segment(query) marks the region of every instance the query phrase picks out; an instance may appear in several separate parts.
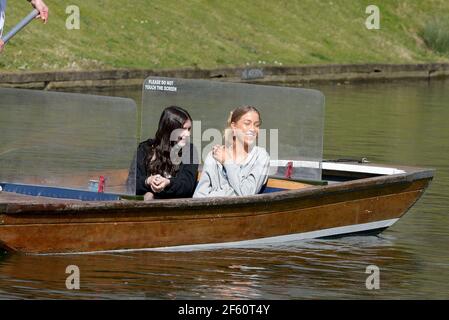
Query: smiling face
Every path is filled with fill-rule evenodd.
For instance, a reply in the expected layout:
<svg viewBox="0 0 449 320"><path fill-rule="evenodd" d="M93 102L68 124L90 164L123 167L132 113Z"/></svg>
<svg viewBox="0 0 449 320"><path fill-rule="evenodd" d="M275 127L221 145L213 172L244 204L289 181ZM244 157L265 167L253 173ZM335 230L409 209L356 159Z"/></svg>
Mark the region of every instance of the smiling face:
<svg viewBox="0 0 449 320"><path fill-rule="evenodd" d="M232 122L231 127L237 139L241 142L248 144L253 144L256 140L259 133L260 125L261 124L259 116L257 112L253 111L249 111L242 116L240 118L237 122Z"/></svg>

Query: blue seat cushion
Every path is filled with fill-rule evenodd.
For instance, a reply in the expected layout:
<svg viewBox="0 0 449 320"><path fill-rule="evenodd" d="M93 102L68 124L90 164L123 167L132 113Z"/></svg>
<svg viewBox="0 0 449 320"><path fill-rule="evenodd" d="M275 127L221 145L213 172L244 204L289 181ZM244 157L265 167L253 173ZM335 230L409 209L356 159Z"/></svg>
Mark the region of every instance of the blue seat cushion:
<svg viewBox="0 0 449 320"><path fill-rule="evenodd" d="M282 188L269 187L265 187L263 191L260 193L270 193L282 191L287 190Z"/></svg>

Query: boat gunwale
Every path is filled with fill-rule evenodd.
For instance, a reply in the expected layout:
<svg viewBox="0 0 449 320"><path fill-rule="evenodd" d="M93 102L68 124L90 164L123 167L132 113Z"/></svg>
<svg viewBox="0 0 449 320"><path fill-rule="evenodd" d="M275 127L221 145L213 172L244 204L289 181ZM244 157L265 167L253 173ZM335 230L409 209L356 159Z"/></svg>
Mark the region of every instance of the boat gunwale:
<svg viewBox="0 0 449 320"><path fill-rule="evenodd" d="M214 207L245 206L256 205L284 201L294 200L308 197L321 196L325 193L344 193L356 190L360 191L372 188L401 183L409 183L419 180L432 179L435 170L431 169L409 167L400 169L408 169L403 173L388 175L384 175L354 180L323 186L311 186L306 188L280 191L271 193L253 195L249 196L233 197L193 198L169 199L165 199L149 202L127 200L105 201L62 202L54 203L13 202L0 204L0 214L13 215L36 213L46 214L66 212L74 212L81 213L85 210L91 212L95 212L108 210L119 211L127 210L158 209L162 208L171 209L176 208L180 210L186 209L193 210L199 210Z"/></svg>

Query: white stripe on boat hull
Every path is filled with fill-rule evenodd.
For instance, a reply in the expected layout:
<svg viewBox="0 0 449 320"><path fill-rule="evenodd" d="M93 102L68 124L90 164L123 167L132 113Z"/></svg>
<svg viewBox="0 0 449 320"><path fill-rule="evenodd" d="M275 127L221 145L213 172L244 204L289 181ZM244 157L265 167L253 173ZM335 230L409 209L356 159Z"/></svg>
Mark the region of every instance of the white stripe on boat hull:
<svg viewBox="0 0 449 320"><path fill-rule="evenodd" d="M387 228L400 219L396 219L392 219L360 224L332 228L309 232L271 237L240 241L220 243L200 244L175 246L154 248L132 249L112 250L85 252L59 253L47 254L40 254L43 255L51 255L60 254L64 255L79 254L112 253L146 251L181 251L204 250L217 249L232 248L247 247L270 244L295 241L332 236L341 235L378 229Z"/></svg>
<svg viewBox="0 0 449 320"><path fill-rule="evenodd" d="M270 244L303 240L308 239L319 238L331 236L348 234L353 233L378 229L386 228L394 224L394 223L400 219L391 219L389 220L385 220L362 224L359 224L332 228L309 232L271 237L240 241L233 242L189 245L155 248L148 249L146 250L161 251L179 251L202 250L223 248L255 246L255 245Z"/></svg>

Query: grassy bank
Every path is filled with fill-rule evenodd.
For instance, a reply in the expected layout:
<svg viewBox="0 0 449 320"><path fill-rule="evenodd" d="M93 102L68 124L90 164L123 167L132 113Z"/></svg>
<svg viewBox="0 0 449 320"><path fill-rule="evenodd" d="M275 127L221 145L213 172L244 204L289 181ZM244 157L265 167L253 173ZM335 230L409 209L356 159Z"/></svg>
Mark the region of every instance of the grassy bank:
<svg viewBox="0 0 449 320"><path fill-rule="evenodd" d="M377 0L381 15L380 30L368 30L364 24L367 16L365 9L373 1L367 0L333 0L329 1L297 0L222 0L138 0L130 1L96 0L89 1L75 0L47 0L50 10L50 19L47 26L35 21L12 40L0 57L0 71L80 70L122 68L168 68L187 67L212 68L228 66L263 65L289 65L335 63L357 63L378 62L382 63L449 62L449 53L435 50L424 40L422 35L427 23L434 17L449 14L449 2L445 0ZM29 12L31 7L25 0L8 1L6 31ZM80 6L81 30L66 30L66 6L74 4Z"/></svg>

